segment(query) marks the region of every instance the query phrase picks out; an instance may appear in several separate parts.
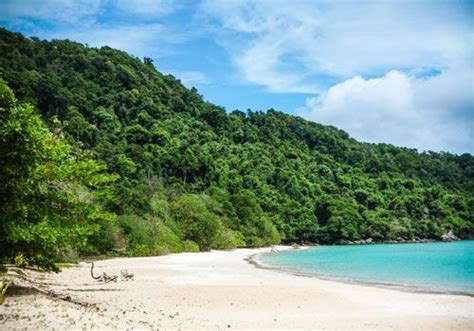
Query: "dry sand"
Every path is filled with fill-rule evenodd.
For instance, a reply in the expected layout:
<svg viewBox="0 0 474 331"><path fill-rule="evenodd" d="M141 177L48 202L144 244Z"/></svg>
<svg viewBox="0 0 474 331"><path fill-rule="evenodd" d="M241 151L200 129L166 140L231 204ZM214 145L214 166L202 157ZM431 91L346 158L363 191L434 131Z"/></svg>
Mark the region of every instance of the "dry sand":
<svg viewBox="0 0 474 331"><path fill-rule="evenodd" d="M204 253L187 253L156 257L111 259L97 262L97 273L102 270L110 274L118 274L120 269L126 268L135 274L135 281L103 284L90 279L89 264L81 263L80 267L68 268L58 274L37 275L43 287L70 296L72 301L91 304L85 307L24 289L14 291L0 308L0 330L23 329L161 329L212 329L216 330L249 329L303 329L332 330L337 329L404 330L474 330L474 297L454 295L413 293L366 286L340 283L288 274L256 267L245 260L250 255L270 250L266 249L239 249L231 251L215 251Z"/></svg>

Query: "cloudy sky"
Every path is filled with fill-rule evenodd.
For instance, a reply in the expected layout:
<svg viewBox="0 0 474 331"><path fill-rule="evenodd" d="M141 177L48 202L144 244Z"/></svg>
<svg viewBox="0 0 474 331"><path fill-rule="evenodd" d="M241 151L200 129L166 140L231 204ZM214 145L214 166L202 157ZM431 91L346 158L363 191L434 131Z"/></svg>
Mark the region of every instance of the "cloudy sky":
<svg viewBox="0 0 474 331"><path fill-rule="evenodd" d="M151 56L160 71L173 74L189 87L195 86L206 99L229 110L240 109L264 110L273 108L343 129L356 139L367 142L384 142L426 150L474 153L474 72L473 68L474 38L474 1L315 1L276 0L268 1L226 1L104 0L78 0L1 0L0 5L0 24L8 29L47 39L67 38L94 46L107 45L124 50L138 57Z"/></svg>

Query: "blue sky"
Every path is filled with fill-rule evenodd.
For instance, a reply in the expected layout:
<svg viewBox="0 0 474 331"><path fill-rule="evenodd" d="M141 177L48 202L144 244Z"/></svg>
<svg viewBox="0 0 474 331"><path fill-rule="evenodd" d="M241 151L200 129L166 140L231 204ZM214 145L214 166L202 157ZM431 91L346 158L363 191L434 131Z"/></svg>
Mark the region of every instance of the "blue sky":
<svg viewBox="0 0 474 331"><path fill-rule="evenodd" d="M0 5L0 24L9 29L45 39L67 38L94 46L107 45L124 50L138 57L151 56L160 71L173 74L189 87L195 86L206 99L229 110L240 109L264 110L272 108L343 129L358 140L369 142L384 142L426 150L474 153L473 20L473 2L453 1L281 1L233 1L97 0L63 1L57 0L1 0Z"/></svg>

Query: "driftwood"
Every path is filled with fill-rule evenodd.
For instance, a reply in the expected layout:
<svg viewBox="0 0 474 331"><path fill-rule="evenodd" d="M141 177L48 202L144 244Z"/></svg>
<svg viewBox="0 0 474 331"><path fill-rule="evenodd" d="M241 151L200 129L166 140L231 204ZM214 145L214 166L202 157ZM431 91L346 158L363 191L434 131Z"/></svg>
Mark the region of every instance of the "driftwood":
<svg viewBox="0 0 474 331"><path fill-rule="evenodd" d="M112 281L117 282L118 276L116 275L107 275L104 271L102 275L96 276L95 276L93 271L94 267L94 263L95 262L91 261L91 267L90 271L91 275L92 278L98 281L102 281L105 283L111 282Z"/></svg>
<svg viewBox="0 0 474 331"><path fill-rule="evenodd" d="M134 280L134 275L133 273L129 273L127 269L123 269L119 272L121 272L121 280L123 281Z"/></svg>
<svg viewBox="0 0 474 331"><path fill-rule="evenodd" d="M9 280L5 278L4 277L1 281L0 279L0 305L2 305L5 299L6 295L6 293L8 289L12 283L12 280Z"/></svg>
<svg viewBox="0 0 474 331"><path fill-rule="evenodd" d="M94 263L95 262L91 261L91 270L90 268L91 277L96 280L100 281L102 280L102 276L94 276L93 270L94 268Z"/></svg>
<svg viewBox="0 0 474 331"><path fill-rule="evenodd" d="M99 310L99 309L95 304L81 301L73 298L69 295L57 292L50 289L43 289L37 286L31 285L29 286L34 290L39 292L47 296L54 298L72 303L86 308L93 307Z"/></svg>
<svg viewBox="0 0 474 331"><path fill-rule="evenodd" d="M16 273L14 274L7 273L12 277L12 282L14 285L10 288L23 288L30 289L34 291L55 299L57 299L81 306L85 308L94 308L99 310L96 304L81 301L74 298L67 294L62 293L48 288L46 283L37 281L30 275L24 272L22 269L27 269L31 271L37 272L37 270L30 268L23 268L21 269L14 266L8 269Z"/></svg>

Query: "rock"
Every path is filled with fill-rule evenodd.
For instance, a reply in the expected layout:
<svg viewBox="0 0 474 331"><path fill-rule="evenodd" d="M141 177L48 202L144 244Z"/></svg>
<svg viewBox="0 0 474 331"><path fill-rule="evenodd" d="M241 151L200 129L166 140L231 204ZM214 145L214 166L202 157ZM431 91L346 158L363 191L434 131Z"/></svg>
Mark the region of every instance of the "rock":
<svg viewBox="0 0 474 331"><path fill-rule="evenodd" d="M372 238L368 238L365 242L367 243L365 244L372 244L373 243L373 239Z"/></svg>
<svg viewBox="0 0 474 331"><path fill-rule="evenodd" d="M350 245L354 244L353 242L348 240L342 239L338 241L337 244L340 245Z"/></svg>
<svg viewBox="0 0 474 331"><path fill-rule="evenodd" d="M455 240L459 240L459 238L458 238L453 234L451 230L449 232L442 235L441 237L442 241L448 242L451 241Z"/></svg>

